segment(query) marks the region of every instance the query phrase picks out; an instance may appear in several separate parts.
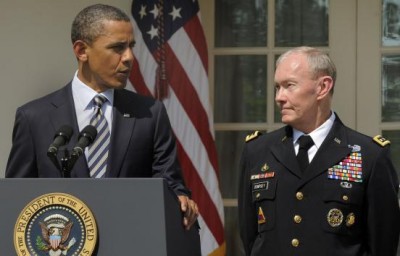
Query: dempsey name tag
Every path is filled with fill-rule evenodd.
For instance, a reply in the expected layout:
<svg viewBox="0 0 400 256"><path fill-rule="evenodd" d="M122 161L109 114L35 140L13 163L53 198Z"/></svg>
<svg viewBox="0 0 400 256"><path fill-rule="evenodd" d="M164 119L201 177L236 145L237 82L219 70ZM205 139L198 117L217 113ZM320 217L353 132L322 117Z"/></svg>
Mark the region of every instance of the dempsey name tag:
<svg viewBox="0 0 400 256"><path fill-rule="evenodd" d="M254 183L253 185L253 191L260 190L268 190L269 181L265 181L263 182Z"/></svg>

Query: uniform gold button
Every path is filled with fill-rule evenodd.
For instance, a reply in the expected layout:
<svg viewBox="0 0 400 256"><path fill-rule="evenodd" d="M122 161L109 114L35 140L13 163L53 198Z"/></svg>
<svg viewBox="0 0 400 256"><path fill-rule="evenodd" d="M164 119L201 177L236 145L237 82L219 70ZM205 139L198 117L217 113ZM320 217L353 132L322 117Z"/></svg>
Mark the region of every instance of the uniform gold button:
<svg viewBox="0 0 400 256"><path fill-rule="evenodd" d="M352 227L350 226L354 225L355 221L355 214L353 213L349 213L346 218L346 226L348 227Z"/></svg>
<svg viewBox="0 0 400 256"><path fill-rule="evenodd" d="M349 199L350 198L346 195L343 195L342 198L344 201L348 201Z"/></svg>
<svg viewBox="0 0 400 256"><path fill-rule="evenodd" d="M298 224L299 223L302 221L302 217L299 215L295 215L293 219L294 219L294 222Z"/></svg>
<svg viewBox="0 0 400 256"><path fill-rule="evenodd" d="M296 193L296 197L298 200L302 200L304 197L303 193L302 192L298 192Z"/></svg>
<svg viewBox="0 0 400 256"><path fill-rule="evenodd" d="M298 239L297 240L296 238L292 240L291 243L293 247L298 247L300 243Z"/></svg>
<svg viewBox="0 0 400 256"><path fill-rule="evenodd" d="M259 198L261 196L260 193L257 193L256 196L256 198Z"/></svg>

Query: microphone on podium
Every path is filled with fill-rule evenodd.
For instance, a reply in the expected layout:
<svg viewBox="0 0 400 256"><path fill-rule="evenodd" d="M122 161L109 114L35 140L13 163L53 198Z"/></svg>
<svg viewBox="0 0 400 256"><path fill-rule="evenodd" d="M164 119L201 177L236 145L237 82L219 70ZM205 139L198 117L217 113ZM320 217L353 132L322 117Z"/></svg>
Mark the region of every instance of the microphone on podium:
<svg viewBox="0 0 400 256"><path fill-rule="evenodd" d="M72 151L72 155L75 154L79 155L78 156L78 157L83 154L85 148L92 144L95 139L97 135L97 131L95 127L92 125L88 125L83 129L79 135L78 140L78 142Z"/></svg>
<svg viewBox="0 0 400 256"><path fill-rule="evenodd" d="M67 125L63 125L57 130L55 135L54 136L53 142L49 147L47 153L47 155L56 167L59 171L60 170L60 166L58 160L57 155L59 147L66 145L69 141L73 133L73 129L69 126Z"/></svg>
<svg viewBox="0 0 400 256"><path fill-rule="evenodd" d="M93 143L97 135L97 129L92 125L87 125L80 133L78 137L78 141L77 143L72 150L71 156L69 164L69 172L73 167L80 156L84 153L84 149Z"/></svg>
<svg viewBox="0 0 400 256"><path fill-rule="evenodd" d="M59 128L54 136L54 138L53 143L49 146L48 150L48 154L53 153L57 154L59 146L60 147L66 145L69 141L73 133L73 129L69 126L68 125L64 125Z"/></svg>

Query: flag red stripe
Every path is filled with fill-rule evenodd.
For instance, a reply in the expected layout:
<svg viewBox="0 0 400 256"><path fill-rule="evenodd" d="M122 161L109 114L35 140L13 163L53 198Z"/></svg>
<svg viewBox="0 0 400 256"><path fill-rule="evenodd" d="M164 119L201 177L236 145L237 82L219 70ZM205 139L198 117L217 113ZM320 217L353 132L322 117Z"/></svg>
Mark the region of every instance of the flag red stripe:
<svg viewBox="0 0 400 256"><path fill-rule="evenodd" d="M209 159L218 177L218 167L216 147L215 148L214 140L209 129L209 122L208 117L194 88L187 76L186 73L181 64L168 44L166 44L167 64L166 65L167 76L169 80L169 83L194 126L198 132L202 142L207 151Z"/></svg>
<svg viewBox="0 0 400 256"><path fill-rule="evenodd" d="M207 46L205 37L203 29L198 16L196 14L195 16L187 22L184 26L185 31L190 39L196 50L201 60L205 70L208 71L208 59Z"/></svg>
<svg viewBox="0 0 400 256"><path fill-rule="evenodd" d="M132 70L130 74L130 78L129 78L132 84L132 85L139 94L148 96L152 96L152 94L149 89L146 85L144 81L144 79L141 72L140 71L139 64L136 59L134 59L133 64Z"/></svg>
<svg viewBox="0 0 400 256"><path fill-rule="evenodd" d="M196 169L193 165L190 159L184 150L182 146L178 140L177 142L178 154L180 161L183 170L184 178L189 188L194 188L192 192L192 199L198 204L200 213L216 240L220 246L224 241L224 234L223 225L220 218L217 218L219 215L216 207L209 195L200 178Z"/></svg>

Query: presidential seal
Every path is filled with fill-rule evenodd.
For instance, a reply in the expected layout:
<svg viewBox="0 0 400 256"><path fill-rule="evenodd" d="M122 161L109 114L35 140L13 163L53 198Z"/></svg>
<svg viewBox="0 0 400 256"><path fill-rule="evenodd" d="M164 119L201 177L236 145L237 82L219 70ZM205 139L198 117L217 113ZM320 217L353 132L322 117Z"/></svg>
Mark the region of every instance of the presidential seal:
<svg viewBox="0 0 400 256"><path fill-rule="evenodd" d="M97 239L97 228L95 219L89 208L80 200L68 194L60 193L50 193L38 197L33 200L23 209L18 218L14 230L14 245L18 256L42 256L46 255L53 256L88 256L92 255L96 245Z"/></svg>

